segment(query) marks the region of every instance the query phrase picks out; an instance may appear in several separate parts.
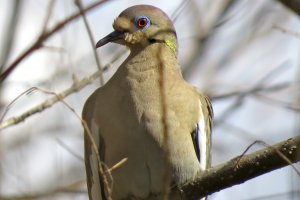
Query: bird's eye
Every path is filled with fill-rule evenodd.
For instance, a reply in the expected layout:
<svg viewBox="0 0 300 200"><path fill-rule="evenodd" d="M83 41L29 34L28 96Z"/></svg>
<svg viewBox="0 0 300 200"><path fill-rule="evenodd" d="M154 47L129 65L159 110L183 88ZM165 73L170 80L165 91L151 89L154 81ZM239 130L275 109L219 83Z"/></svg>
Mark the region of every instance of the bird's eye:
<svg viewBox="0 0 300 200"><path fill-rule="evenodd" d="M135 20L135 25L137 29L143 29L148 28L151 24L151 20L146 16L138 16Z"/></svg>

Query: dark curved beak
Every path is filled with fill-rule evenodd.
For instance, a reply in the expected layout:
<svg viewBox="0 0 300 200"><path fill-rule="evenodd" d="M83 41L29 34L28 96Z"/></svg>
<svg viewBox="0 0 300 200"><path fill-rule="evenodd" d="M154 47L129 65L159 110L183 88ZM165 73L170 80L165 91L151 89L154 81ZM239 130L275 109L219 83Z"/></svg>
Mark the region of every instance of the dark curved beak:
<svg viewBox="0 0 300 200"><path fill-rule="evenodd" d="M116 41L124 38L124 34L123 32L113 31L113 32L109 34L97 42L96 47L97 48L98 48L110 42L114 42Z"/></svg>

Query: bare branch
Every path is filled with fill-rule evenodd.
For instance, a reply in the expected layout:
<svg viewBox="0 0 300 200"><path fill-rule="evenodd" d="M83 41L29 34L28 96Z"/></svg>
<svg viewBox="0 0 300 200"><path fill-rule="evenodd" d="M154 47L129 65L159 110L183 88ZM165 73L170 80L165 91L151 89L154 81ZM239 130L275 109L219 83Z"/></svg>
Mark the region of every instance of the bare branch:
<svg viewBox="0 0 300 200"><path fill-rule="evenodd" d="M96 43L92 35L92 32L85 14L85 10L84 10L82 5L81 0L75 0L75 4L78 8L83 19L85 27L87 31L90 41L93 52L98 69L98 70L102 71L102 67L101 66L100 61L97 55L95 45ZM100 75L100 83L102 87L104 84L104 80L102 72Z"/></svg>
<svg viewBox="0 0 300 200"><path fill-rule="evenodd" d="M199 175L195 180L184 185L180 188L186 197L186 199L195 200L213 193L235 185L240 184L246 181L256 177L267 173L280 168L290 165L289 162L294 163L300 161L299 148L300 150L300 136L292 138L274 145L255 152L248 155L244 155L241 159L239 156L227 162L207 170ZM288 162L282 158L282 154L290 161ZM239 163L237 168L236 166L237 160Z"/></svg>
<svg viewBox="0 0 300 200"><path fill-rule="evenodd" d="M36 50L40 48L45 41L49 38L68 24L72 21L76 19L80 16L81 16L80 12L78 12L73 15L67 18L66 19L59 23L53 28L49 30L45 30L30 47L24 51L21 55L17 57L17 59L13 61L11 65L9 65L5 71L1 74L0 75L0 83L4 81L16 67L21 61L27 57ZM83 11L86 12L108 1L106 0L101 0L103 1L98 1L87 6Z"/></svg>
<svg viewBox="0 0 300 200"><path fill-rule="evenodd" d="M77 92L87 85L91 83L96 79L99 78L100 73L103 73L99 70L87 78L85 78L78 82L73 84L71 87L53 97L38 105L26 112L17 117L13 117L0 123L0 130L19 123L23 121L27 118L39 112L41 112L48 108L49 108L56 103L60 101L64 98L75 92Z"/></svg>
<svg viewBox="0 0 300 200"><path fill-rule="evenodd" d="M21 12L21 9L23 5L23 1L15 0L16 1L12 1L13 5L12 8L11 15L9 18L8 26L2 30L5 34L1 41L3 42L3 46L1 47L0 60L0 72L2 72L3 71L12 49L13 44L16 33L16 31L18 24Z"/></svg>
<svg viewBox="0 0 300 200"><path fill-rule="evenodd" d="M41 112L48 108L49 108L53 105L58 102L62 99L70 95L71 94L79 91L86 86L90 84L99 77L99 75L105 71L110 67L112 63L116 62L126 51L122 51L113 58L111 62L104 66L102 70L99 70L94 73L88 77L84 78L81 80L76 82L69 88L60 93L53 97L47 100L35 107L20 115L16 117L13 117L7 120L0 123L0 130L11 126L19 123L23 121L27 118L39 112Z"/></svg>

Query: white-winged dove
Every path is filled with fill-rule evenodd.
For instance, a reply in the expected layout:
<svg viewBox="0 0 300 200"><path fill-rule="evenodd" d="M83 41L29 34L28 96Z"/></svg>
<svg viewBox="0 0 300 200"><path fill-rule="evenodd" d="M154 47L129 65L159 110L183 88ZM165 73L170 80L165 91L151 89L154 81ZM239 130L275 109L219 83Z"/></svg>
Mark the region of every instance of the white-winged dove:
<svg viewBox="0 0 300 200"><path fill-rule="evenodd" d="M112 180L112 191L111 195L113 200L128 199L147 199L154 194L158 194L153 199L162 199L158 196L163 192L165 174L170 172L170 184L179 185L196 177L198 173L210 167L211 159L211 130L213 114L209 99L195 88L187 83L182 77L177 56L177 37L172 22L166 14L158 8L147 5L137 5L126 9L117 17L113 24L114 31L99 41L96 46L97 48L111 42L127 46L131 53L108 82L102 87L96 90L86 101L83 111L83 118L90 129L94 140L100 153L100 159L108 169L127 157L126 162L111 172ZM88 191L90 200L107 199L107 194L104 190L103 180L100 175L96 154L90 139L85 133L85 157ZM166 145L168 150L168 169L165 165L165 153Z"/></svg>

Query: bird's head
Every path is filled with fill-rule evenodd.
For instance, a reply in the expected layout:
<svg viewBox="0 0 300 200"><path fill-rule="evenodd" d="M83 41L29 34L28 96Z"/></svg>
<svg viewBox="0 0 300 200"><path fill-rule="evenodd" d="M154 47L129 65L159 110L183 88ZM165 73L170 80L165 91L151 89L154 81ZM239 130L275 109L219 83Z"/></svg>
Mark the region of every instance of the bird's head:
<svg viewBox="0 0 300 200"><path fill-rule="evenodd" d="M153 6L147 5L137 5L128 8L121 13L116 19L113 24L114 31L102 39L96 44L96 48L100 47L110 42L121 44L129 47L131 50L139 47L143 48L154 43L164 43L171 49L175 52L177 51L177 39L175 30L172 22L168 16L161 10Z"/></svg>

